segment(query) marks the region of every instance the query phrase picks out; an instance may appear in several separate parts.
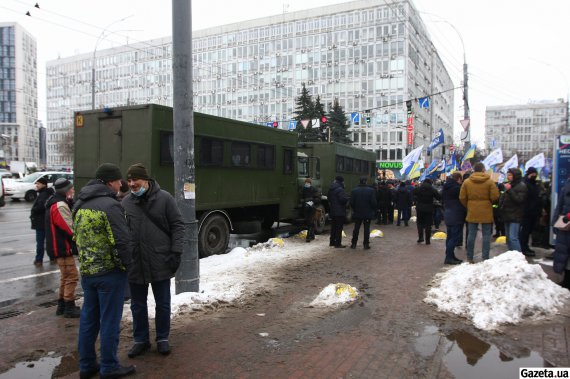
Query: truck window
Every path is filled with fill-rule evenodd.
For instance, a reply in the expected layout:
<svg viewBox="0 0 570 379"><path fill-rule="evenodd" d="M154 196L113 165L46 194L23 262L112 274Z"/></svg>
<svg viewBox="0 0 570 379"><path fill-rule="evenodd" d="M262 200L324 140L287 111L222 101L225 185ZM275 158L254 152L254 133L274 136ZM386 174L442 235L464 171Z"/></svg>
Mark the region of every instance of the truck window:
<svg viewBox="0 0 570 379"><path fill-rule="evenodd" d="M213 165L221 166L223 162L223 141L214 139L206 138L202 138L200 142L200 162L202 165L206 165L215 166Z"/></svg>
<svg viewBox="0 0 570 379"><path fill-rule="evenodd" d="M309 177L309 159L304 157L299 157L298 160L298 175L301 177Z"/></svg>
<svg viewBox="0 0 570 379"><path fill-rule="evenodd" d="M292 174L293 172L293 151L290 149L284 149L283 162L283 173L286 174Z"/></svg>
<svg viewBox="0 0 570 379"><path fill-rule="evenodd" d="M345 157L344 160L344 168L346 172L353 172L353 160L354 159Z"/></svg>
<svg viewBox="0 0 570 379"><path fill-rule="evenodd" d="M257 166L258 168L267 169L275 169L275 146L269 145L258 145L257 148L258 152L257 157L258 155Z"/></svg>
<svg viewBox="0 0 570 379"><path fill-rule="evenodd" d="M160 131L160 166L173 166L174 163L173 158L173 132Z"/></svg>
<svg viewBox="0 0 570 379"><path fill-rule="evenodd" d="M344 157L337 155L336 158L336 172L343 172L344 170Z"/></svg>
<svg viewBox="0 0 570 379"><path fill-rule="evenodd" d="M251 159L251 145L247 143L236 142L232 142L231 149L231 155L232 165L240 167L246 167L250 165Z"/></svg>

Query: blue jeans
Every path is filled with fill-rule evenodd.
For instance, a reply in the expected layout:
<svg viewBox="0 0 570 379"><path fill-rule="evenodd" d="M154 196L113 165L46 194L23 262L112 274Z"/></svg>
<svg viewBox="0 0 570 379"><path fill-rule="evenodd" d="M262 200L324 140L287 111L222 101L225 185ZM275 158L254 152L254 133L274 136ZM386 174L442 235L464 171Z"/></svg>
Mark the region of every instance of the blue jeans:
<svg viewBox="0 0 570 379"><path fill-rule="evenodd" d="M103 275L82 277L81 282L84 293L84 303L81 311L78 340L78 348L80 356L80 371L84 372L94 369L97 365L97 360L95 344L100 331L100 374L107 374L119 368L119 361L117 355L119 341L120 325L123 310L124 292L127 280L127 274L123 271L116 270Z"/></svg>
<svg viewBox="0 0 570 379"><path fill-rule="evenodd" d="M45 249L45 230L43 229L37 229L35 230L36 234L36 256L33 263L38 262L43 262L44 255Z"/></svg>
<svg viewBox="0 0 570 379"><path fill-rule="evenodd" d="M147 300L148 294L148 285L135 284L130 282L131 296L131 310L133 318L133 335L135 343L150 342ZM156 305L155 314L156 341L161 341L168 340L170 329L171 301L170 284L170 279L163 280L151 283Z"/></svg>
<svg viewBox="0 0 570 379"><path fill-rule="evenodd" d="M510 250L522 251L519 239L520 223L511 222L509 223L505 223L505 229L507 240L507 245Z"/></svg>
<svg viewBox="0 0 570 379"><path fill-rule="evenodd" d="M446 249L445 254L445 261L449 262L455 259L454 251L457 244L462 234L463 224L456 225L448 225L447 228Z"/></svg>
<svg viewBox="0 0 570 379"><path fill-rule="evenodd" d="M490 245L493 223L485 223L481 224L482 229L482 260L489 259ZM473 260L474 254L474 249L475 241L479 224L475 223L468 223L467 253L468 260Z"/></svg>

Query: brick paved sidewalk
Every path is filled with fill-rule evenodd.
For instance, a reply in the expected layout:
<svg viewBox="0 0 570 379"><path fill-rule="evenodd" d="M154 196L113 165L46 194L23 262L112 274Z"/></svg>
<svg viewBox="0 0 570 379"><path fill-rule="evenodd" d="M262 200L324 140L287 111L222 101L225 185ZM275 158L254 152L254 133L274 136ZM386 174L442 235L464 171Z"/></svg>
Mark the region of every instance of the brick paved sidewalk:
<svg viewBox="0 0 570 379"><path fill-rule="evenodd" d="M386 238L371 240L372 250L328 248L328 234L309 244L322 250L311 259L269 274L277 284L274 288L261 290L251 299L222 309L177 317L171 335L172 355L165 357L157 355L154 346L144 357L128 360L126 353L132 341L130 328L122 331L119 355L123 364L137 364L136 378L186 378L190 377L239 378L402 378L419 377L450 378L454 376L446 365L445 356L446 337L454 330L464 331L497 348L506 356L515 358L534 351L546 361L559 366L570 366L567 343L569 335L568 319L562 315L547 322L505 328L502 334L490 334L476 330L464 320L439 313L422 302L426 288L434 274L443 270L444 241L435 241L429 246L416 244L417 234L413 222L410 227L382 226ZM0 347L0 369L5 370L7 363L36 349L64 354L74 352L77 322L54 318L49 309L30 315L24 315L2 321L0 335L5 342ZM327 284L345 282L358 288L362 296L356 304L340 310L314 308L307 306ZM427 343L427 353L418 347L426 330L432 330ZM59 372L73 372L73 362L67 362L68 368ZM465 251L459 248L457 256L464 259ZM506 249L494 246L492 254ZM346 231L350 237L351 226L347 226ZM76 372L67 377L78 377Z"/></svg>

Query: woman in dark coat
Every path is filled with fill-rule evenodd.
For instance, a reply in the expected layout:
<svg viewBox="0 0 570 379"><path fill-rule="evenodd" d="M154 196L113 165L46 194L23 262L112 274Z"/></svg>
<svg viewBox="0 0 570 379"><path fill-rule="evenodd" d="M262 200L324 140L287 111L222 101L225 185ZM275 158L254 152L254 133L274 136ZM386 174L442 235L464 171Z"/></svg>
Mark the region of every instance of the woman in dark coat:
<svg viewBox="0 0 570 379"><path fill-rule="evenodd" d="M561 286L570 290L570 262L569 258L570 254L570 231L565 231L553 228L556 238L555 250L553 256L554 260L553 265L553 269L556 273L560 274L564 273L564 278L561 284ZM553 226L560 215L568 216L570 212L570 178L560 192L559 197L555 211L554 211L551 223Z"/></svg>
<svg viewBox="0 0 570 379"><path fill-rule="evenodd" d="M465 221L466 214L466 210L459 200L459 195L461 187L462 177L461 173L455 171L447 180L443 187L442 194L442 200L444 211L444 219L447 229L446 247L444 263L454 265L463 262L457 258L454 253L455 248L461 238L463 225Z"/></svg>
<svg viewBox="0 0 570 379"><path fill-rule="evenodd" d="M433 218L434 206L434 200L441 200L441 196L437 190L433 188L431 179L426 178L420 186L415 189L413 193L415 199L416 205L418 236L418 243L424 242L424 232L425 234L425 241L426 245L430 245L431 233L431 227Z"/></svg>

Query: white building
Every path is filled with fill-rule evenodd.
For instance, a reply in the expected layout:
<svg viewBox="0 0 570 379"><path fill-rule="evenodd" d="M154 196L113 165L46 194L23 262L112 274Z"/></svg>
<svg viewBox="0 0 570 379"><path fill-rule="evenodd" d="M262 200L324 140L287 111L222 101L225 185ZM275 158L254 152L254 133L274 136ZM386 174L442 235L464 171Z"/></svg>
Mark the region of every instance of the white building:
<svg viewBox="0 0 570 379"><path fill-rule="evenodd" d="M1 136L0 143L0 162L9 164L11 160L18 161L38 162L39 156L39 136L37 110L38 106L37 99L37 52L35 39L17 23L0 23L0 132Z"/></svg>
<svg viewBox="0 0 570 379"><path fill-rule="evenodd" d="M202 112L245 121L260 123L278 121L281 128L287 129L293 117L295 100L304 82L314 99L318 94L326 108L336 97L347 114L360 113L363 120L351 130L355 145L377 152L377 160L390 161L401 160L411 146L428 145L438 128L443 128L446 140L451 142L453 134L453 84L434 47L416 10L408 0L398 0L388 3L366 0L345 3L268 17L193 32L193 80L194 110ZM95 65L95 108L130 104L153 103L172 105L172 39L168 37L51 61L47 63L48 165L70 164L70 157L60 153L65 134L72 130L72 111L91 109L92 69ZM412 144L408 146L406 133L406 100L430 96L431 108L420 109L416 100L412 106L416 116ZM371 123L366 124L364 113L369 110Z"/></svg>
<svg viewBox="0 0 570 379"><path fill-rule="evenodd" d="M516 152L520 161L524 162L536 154L543 153L547 156L551 156L553 151L555 135L568 133L568 103L561 101L544 101L520 105L498 106L490 106L486 108L485 125L485 137L486 145L491 148L501 148L506 161Z"/></svg>

